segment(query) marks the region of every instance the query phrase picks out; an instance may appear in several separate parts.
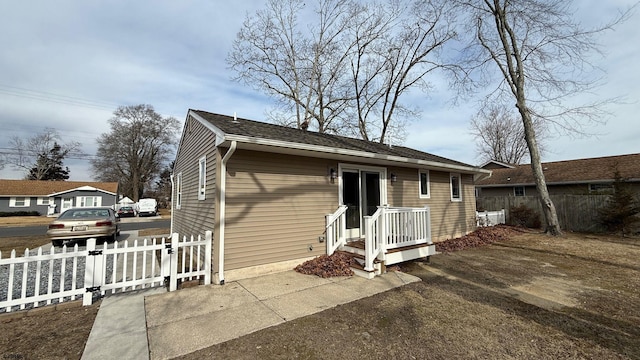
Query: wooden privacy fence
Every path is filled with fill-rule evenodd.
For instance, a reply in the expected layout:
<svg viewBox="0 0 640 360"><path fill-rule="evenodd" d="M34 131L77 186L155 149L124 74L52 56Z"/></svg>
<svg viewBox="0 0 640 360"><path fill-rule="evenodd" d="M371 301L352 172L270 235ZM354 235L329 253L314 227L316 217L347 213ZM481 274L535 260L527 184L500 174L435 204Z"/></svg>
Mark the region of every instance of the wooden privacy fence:
<svg viewBox="0 0 640 360"><path fill-rule="evenodd" d="M572 231L578 231L593 232L604 231L605 229L599 222L599 210L606 205L610 195L594 195L587 194L583 195L552 195L550 196L556 208L560 225L562 229ZM541 221L545 220L539 198L536 196L524 196L520 197L510 196L496 196L494 197L477 197L476 204L478 210L496 211L497 210L505 209L507 223L511 223L510 212L511 208L523 205L533 210L539 217Z"/></svg>
<svg viewBox="0 0 640 360"><path fill-rule="evenodd" d="M212 232L207 230L204 237L184 237L180 242L178 234L173 234L171 238L166 238L118 243L96 246L96 239L88 239L86 249L80 249L77 244L72 249L65 246L58 253L54 247L47 251L40 248L34 252L27 249L23 256L16 256L16 251L12 250L9 257L3 259L0 251L0 313L74 300L82 298L84 306L93 303L94 295L104 295L158 286L168 285L170 291L176 290L179 281L202 279L204 284L211 284Z"/></svg>

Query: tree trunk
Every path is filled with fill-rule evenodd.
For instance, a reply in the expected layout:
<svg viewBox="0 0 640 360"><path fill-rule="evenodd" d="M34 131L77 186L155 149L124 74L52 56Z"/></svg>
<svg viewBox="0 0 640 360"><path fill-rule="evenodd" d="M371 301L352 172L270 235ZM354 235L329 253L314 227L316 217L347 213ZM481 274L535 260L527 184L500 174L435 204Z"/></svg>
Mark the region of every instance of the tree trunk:
<svg viewBox="0 0 640 360"><path fill-rule="evenodd" d="M517 106L522 117L527 145L529 149L532 170L534 177L545 220L545 232L552 235L557 236L562 234L560 228L556 210L554 205L550 198L545 179L542 166L534 128L529 112L523 99L518 99Z"/></svg>

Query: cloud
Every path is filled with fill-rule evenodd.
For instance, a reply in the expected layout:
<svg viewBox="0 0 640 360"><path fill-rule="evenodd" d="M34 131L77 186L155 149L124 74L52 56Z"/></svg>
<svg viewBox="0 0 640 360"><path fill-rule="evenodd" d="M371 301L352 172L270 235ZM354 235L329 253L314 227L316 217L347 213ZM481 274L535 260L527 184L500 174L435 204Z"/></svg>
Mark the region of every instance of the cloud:
<svg viewBox="0 0 640 360"><path fill-rule="evenodd" d="M189 107L258 120L266 120L265 112L274 104L269 98L244 85L232 81L225 59L247 12L252 13L264 6L264 1L219 2L205 1L94 1L88 2L31 0L4 2L0 7L0 48L4 49L0 62L0 147L6 147L11 136L28 136L47 127L57 128L67 140L82 142L84 152L94 153L96 137L109 130L108 120L118 105L152 104L160 114L183 120ZM553 138L549 144L551 151L545 161L626 153L639 152L637 116L640 112L640 71L636 65L640 52L637 45L640 33L635 16L614 31L604 33L600 40L607 58L594 60L606 70L609 81L596 96L625 96L626 104L611 107L613 115L607 124L596 129L603 136L576 140ZM452 106L446 75L438 74L429 78L434 88L427 94L413 90L403 101L422 108L422 115L411 123L405 145L471 164L475 163L475 146L468 130L468 123L477 105L471 101ZM587 23L597 23L616 13L612 3L592 0L587 3L579 2L577 15ZM87 161L69 159L64 163L70 167L72 180L90 180L92 175ZM0 177L21 177L9 169L0 170ZM629 0L615 2L616 7L633 3Z"/></svg>

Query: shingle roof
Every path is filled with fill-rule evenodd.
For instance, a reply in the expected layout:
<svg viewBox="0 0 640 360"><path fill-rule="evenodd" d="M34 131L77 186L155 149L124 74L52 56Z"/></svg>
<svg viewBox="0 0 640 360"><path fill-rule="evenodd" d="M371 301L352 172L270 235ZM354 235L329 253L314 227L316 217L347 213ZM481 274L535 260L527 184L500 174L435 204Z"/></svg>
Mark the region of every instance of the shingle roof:
<svg viewBox="0 0 640 360"><path fill-rule="evenodd" d="M118 192L118 182L89 182L67 181L50 181L28 180L14 180L0 179L0 196L45 196L78 188L84 186L89 186L109 192L114 193Z"/></svg>
<svg viewBox="0 0 640 360"><path fill-rule="evenodd" d="M614 177L614 172L617 168L623 178L640 180L640 154L630 154L624 155L581 159L543 163L542 166L547 184L560 183L572 183L606 181L612 181ZM475 186L527 184L534 184L534 180L530 163L529 164L519 165L512 169L507 168L503 169L494 169L492 176L477 182Z"/></svg>
<svg viewBox="0 0 640 360"><path fill-rule="evenodd" d="M304 130L239 118L235 122L233 117L208 112L200 110L190 110L227 134L282 141L357 151L395 156L474 168L475 166L402 146L390 146L383 144L335 135Z"/></svg>

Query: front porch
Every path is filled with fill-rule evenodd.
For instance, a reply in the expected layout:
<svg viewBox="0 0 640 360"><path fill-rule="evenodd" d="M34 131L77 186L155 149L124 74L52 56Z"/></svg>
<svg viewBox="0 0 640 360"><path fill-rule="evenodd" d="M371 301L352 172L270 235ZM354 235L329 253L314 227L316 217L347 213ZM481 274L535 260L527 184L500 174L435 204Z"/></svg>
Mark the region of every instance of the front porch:
<svg viewBox="0 0 640 360"><path fill-rule="evenodd" d="M370 279L385 272L385 267L393 264L425 257L436 254L435 246L431 240L430 211L429 207L419 208L403 208L380 206L372 216L364 216L363 237L352 239L348 238L346 228L346 206L340 206L336 212L326 216L326 230L327 254L331 255L336 251L351 253L359 266L352 266L356 274Z"/></svg>

